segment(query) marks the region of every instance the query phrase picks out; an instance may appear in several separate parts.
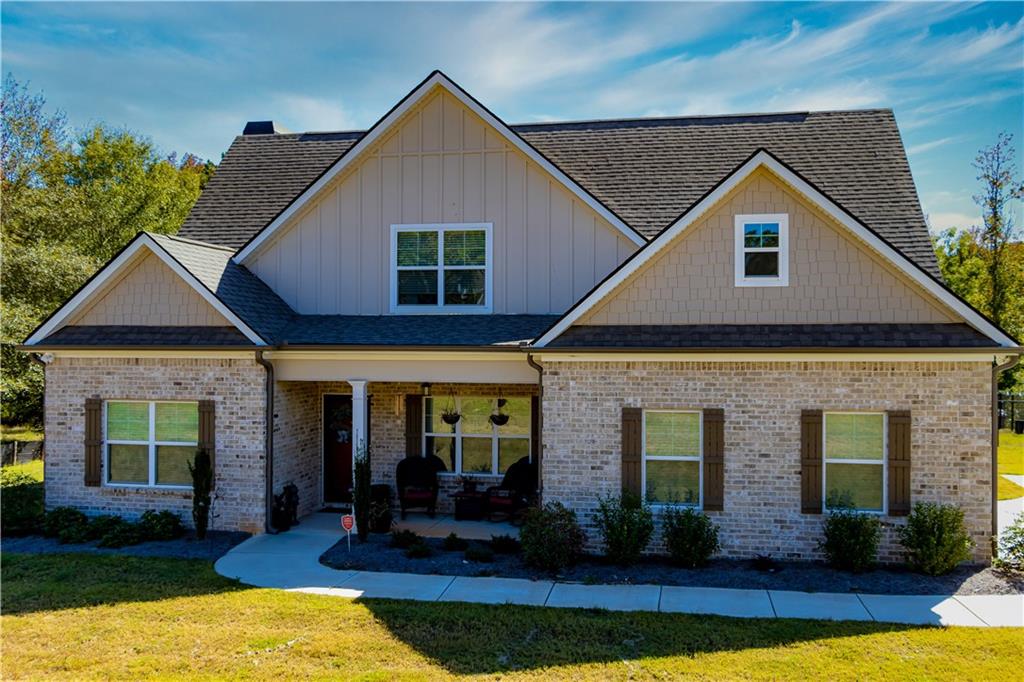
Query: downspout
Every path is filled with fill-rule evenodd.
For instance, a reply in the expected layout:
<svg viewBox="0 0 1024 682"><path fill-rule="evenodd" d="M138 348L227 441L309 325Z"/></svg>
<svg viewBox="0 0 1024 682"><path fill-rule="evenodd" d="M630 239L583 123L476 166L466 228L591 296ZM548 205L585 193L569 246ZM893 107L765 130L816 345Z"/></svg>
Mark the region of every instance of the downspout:
<svg viewBox="0 0 1024 682"><path fill-rule="evenodd" d="M276 534L277 530L272 526L273 494L273 439L274 417L274 371L273 364L264 358L263 350L257 350L255 354L256 362L264 367L266 372L265 421L265 531L269 534Z"/></svg>
<svg viewBox="0 0 1024 682"><path fill-rule="evenodd" d="M537 426L536 424L537 436L538 470L538 494L543 503L543 490L544 486L543 467L543 397L544 393L543 384L543 367L534 360L532 354L527 353L527 363L538 372L538 399L539 407L537 411Z"/></svg>
<svg viewBox="0 0 1024 682"><path fill-rule="evenodd" d="M1016 355L1000 365L993 359L991 389L992 409L991 468L992 475L991 490L991 524L992 556L994 560L997 556L998 526L998 483L999 479L998 466L999 427L998 422L998 385L999 375L1003 372L1014 368L1020 362L1021 356Z"/></svg>

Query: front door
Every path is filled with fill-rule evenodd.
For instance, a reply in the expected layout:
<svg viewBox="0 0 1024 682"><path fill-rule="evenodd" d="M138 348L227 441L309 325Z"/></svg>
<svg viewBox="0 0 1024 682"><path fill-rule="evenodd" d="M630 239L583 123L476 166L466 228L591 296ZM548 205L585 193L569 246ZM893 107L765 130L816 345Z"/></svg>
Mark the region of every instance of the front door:
<svg viewBox="0 0 1024 682"><path fill-rule="evenodd" d="M323 499L325 504L340 503L347 503L351 501L353 444L352 443L352 398L348 395L323 395Z"/></svg>

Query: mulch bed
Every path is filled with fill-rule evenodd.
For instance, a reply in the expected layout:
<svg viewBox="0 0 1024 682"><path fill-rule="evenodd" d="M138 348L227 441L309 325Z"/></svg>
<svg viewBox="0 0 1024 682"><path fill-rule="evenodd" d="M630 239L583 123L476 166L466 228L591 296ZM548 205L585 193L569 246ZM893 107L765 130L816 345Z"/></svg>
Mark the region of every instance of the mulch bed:
<svg viewBox="0 0 1024 682"><path fill-rule="evenodd" d="M251 535L246 532L209 531L203 541L198 540L190 533L178 539L167 541L151 541L119 548L101 548L96 545L98 541L76 544L61 544L57 539L39 536L5 537L0 545L3 552L26 553L74 553L111 554L150 557L196 559L215 561Z"/></svg>
<svg viewBox="0 0 1024 682"><path fill-rule="evenodd" d="M774 572L757 570L748 560L715 559L701 569L681 569L652 558L627 568L607 564L597 557L589 557L558 575L551 575L526 566L518 555L495 554L492 563L479 563L466 560L462 551L443 551L441 539L426 538L423 542L433 549L433 555L425 558L407 558L404 550L390 547L390 535L371 535L366 544L353 539L351 553L343 539L320 556L320 563L336 569L469 576L490 576L599 584L651 584L732 588L787 590L814 592L927 595L954 594L1024 594L1024 573L979 566L961 566L948 575L936 577L921 575L899 567L886 567L860 574L837 571L819 562L778 562ZM470 541L477 546L487 542Z"/></svg>

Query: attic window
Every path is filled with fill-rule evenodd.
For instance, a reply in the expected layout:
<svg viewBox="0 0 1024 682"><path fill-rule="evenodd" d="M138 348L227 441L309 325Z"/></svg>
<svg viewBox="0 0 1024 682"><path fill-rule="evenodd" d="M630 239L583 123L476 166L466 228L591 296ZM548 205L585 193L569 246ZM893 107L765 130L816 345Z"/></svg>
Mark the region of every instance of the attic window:
<svg viewBox="0 0 1024 682"><path fill-rule="evenodd" d="M423 314L440 313L487 313L491 311L491 223L478 224L448 224L392 225L391 244L391 312Z"/></svg>
<svg viewBox="0 0 1024 682"><path fill-rule="evenodd" d="M788 214L755 214L753 215L736 215L735 220L735 285L746 287L769 286L788 286Z"/></svg>

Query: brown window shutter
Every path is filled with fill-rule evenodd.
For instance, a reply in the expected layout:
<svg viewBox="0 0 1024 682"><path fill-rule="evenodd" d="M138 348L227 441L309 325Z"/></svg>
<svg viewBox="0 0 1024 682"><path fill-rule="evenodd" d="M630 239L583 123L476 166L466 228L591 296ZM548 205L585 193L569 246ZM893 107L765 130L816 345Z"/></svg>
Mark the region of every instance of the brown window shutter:
<svg viewBox="0 0 1024 682"><path fill-rule="evenodd" d="M622 491L642 496L643 492L641 487L642 433L643 412L641 408L622 407L622 442L621 465Z"/></svg>
<svg viewBox="0 0 1024 682"><path fill-rule="evenodd" d="M84 484L93 487L101 485L101 471L103 440L102 409L102 400L91 398L85 400L85 461Z"/></svg>
<svg viewBox="0 0 1024 682"><path fill-rule="evenodd" d="M716 408L703 410L703 509L707 511L722 511L724 507L724 410Z"/></svg>
<svg viewBox="0 0 1024 682"><path fill-rule="evenodd" d="M888 513L893 516L904 516L909 514L911 506L911 485L910 481L911 467L911 413L907 411L891 411L887 412L888 430Z"/></svg>
<svg viewBox="0 0 1024 682"><path fill-rule="evenodd" d="M214 485L216 480L216 442L215 435L216 431L215 420L215 401L211 400L200 400L198 404L199 429L198 442L198 449L205 449L209 455Z"/></svg>
<svg viewBox="0 0 1024 682"><path fill-rule="evenodd" d="M410 394L405 397L406 418L405 427L405 456L423 456L422 442L423 424L423 395Z"/></svg>
<svg viewBox="0 0 1024 682"><path fill-rule="evenodd" d="M540 416L540 400L539 396L532 396L531 401L531 458L534 463L538 463L540 456L541 426L542 427Z"/></svg>
<svg viewBox="0 0 1024 682"><path fill-rule="evenodd" d="M822 478L823 454L822 450L823 428L823 412L819 410L803 410L801 416L801 512L806 513L821 514L823 505L822 494Z"/></svg>

